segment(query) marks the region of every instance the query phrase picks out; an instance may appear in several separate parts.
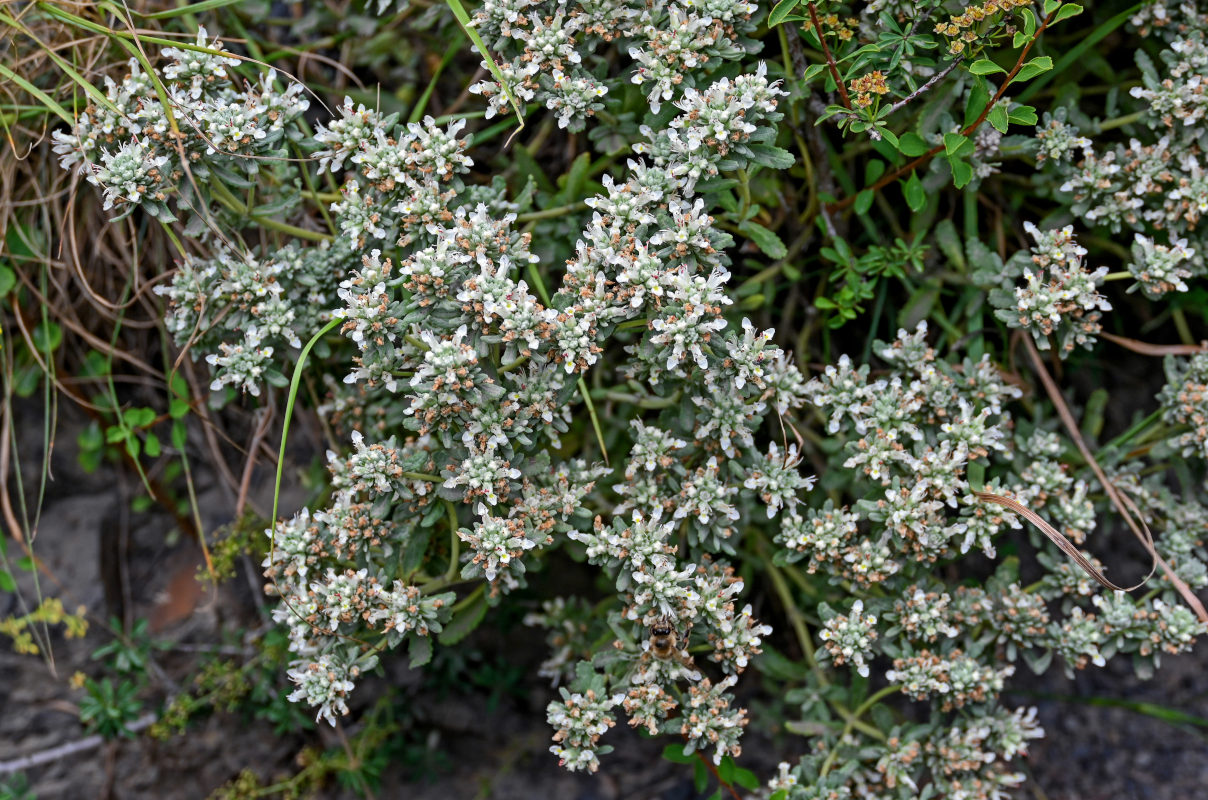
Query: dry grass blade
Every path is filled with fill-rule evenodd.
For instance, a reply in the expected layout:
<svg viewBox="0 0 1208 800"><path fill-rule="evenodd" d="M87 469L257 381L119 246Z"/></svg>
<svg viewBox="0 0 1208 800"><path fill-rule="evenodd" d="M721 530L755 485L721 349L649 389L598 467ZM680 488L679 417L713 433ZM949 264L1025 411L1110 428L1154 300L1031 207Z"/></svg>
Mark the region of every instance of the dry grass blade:
<svg viewBox="0 0 1208 800"><path fill-rule="evenodd" d="M1025 518L1039 529L1071 559L1100 584L1109 589L1117 591L1131 591L1141 587L1148 581L1149 576L1133 587L1120 587L1105 577L1075 546L1071 541L1036 512L1014 499L993 493L974 490L973 494L981 500L1003 506Z"/></svg>
<svg viewBox="0 0 1208 800"><path fill-rule="evenodd" d="M1208 350L1208 345L1188 345L1184 344L1172 345L1156 345L1129 338L1102 332L1100 334L1103 338L1138 354L1161 357L1166 355L1187 356L1199 354Z"/></svg>
<svg viewBox="0 0 1208 800"><path fill-rule="evenodd" d="M1144 585L1160 566L1165 575L1202 622L1208 624L1208 611L1187 585L1157 552L1151 532L1142 514L1131 499L1115 486L1107 476L1082 438L1079 427L1055 382L1049 374L1035 345L1030 336L1017 334L1014 340L1023 342L1033 366L1070 437L1104 489L1108 497L1135 536L1139 539L1153 559L1149 573L1138 586Z"/></svg>

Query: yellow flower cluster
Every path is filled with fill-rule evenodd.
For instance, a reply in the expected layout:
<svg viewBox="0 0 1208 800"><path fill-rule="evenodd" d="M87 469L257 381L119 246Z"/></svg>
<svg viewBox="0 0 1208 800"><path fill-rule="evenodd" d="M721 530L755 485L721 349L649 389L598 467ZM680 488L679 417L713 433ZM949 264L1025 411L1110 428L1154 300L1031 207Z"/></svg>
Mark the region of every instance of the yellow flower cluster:
<svg viewBox="0 0 1208 800"><path fill-rule="evenodd" d="M885 75L879 70L875 70L867 74L851 81L849 85L850 92L855 95L854 104L861 108L866 108L873 103L872 94L884 95L890 92L885 80Z"/></svg>
<svg viewBox="0 0 1208 800"><path fill-rule="evenodd" d="M855 29L859 26L859 18L851 17L842 20L837 14L829 14L818 18L823 33L836 36L841 41L848 41L853 38ZM803 30L807 32L813 28L812 22L808 19L804 22Z"/></svg>
<svg viewBox="0 0 1208 800"><path fill-rule="evenodd" d="M976 28L981 21L1000 13L1009 13L1017 9L1030 5L1031 0L987 0L983 4L970 6L961 14L951 16L948 22L939 22L936 27L937 33L949 37L949 52L954 55L958 55L965 51L966 46L974 42L982 35Z"/></svg>
<svg viewBox="0 0 1208 800"><path fill-rule="evenodd" d="M34 625L63 625L66 639L81 638L87 633L88 623L84 616L86 609L82 606L78 607L75 614L68 613L59 598L46 598L38 607L28 614L18 617L11 616L0 619L0 634L12 639L15 651L20 654L38 655L41 651L30 630Z"/></svg>

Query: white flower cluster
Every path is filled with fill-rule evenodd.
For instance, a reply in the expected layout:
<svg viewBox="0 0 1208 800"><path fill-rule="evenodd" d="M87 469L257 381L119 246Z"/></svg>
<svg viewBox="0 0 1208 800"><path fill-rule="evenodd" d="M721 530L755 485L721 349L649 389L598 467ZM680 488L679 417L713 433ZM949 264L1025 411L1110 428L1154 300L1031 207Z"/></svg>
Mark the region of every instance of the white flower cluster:
<svg viewBox="0 0 1208 800"><path fill-rule="evenodd" d="M327 317L336 292L331 264L348 256L337 246L300 249L290 244L267 258L236 251L222 244L208 260L185 255L169 284L154 287L155 293L167 299L169 306L164 325L179 347L189 347L195 359L202 353L214 369L214 390L230 385L257 396L265 379L284 386L283 350L301 348L301 338L316 329Z"/></svg>
<svg viewBox="0 0 1208 800"><path fill-rule="evenodd" d="M119 82L105 78L107 104L88 104L69 133L54 131L55 148L65 169L78 164L82 174L105 192L105 209L116 208L124 216L138 206L165 222L176 219L168 204L185 183L218 181L234 186L247 185L247 176L258 173L262 160L282 156L284 139L301 140L301 132L293 124L309 107L301 85L293 83L281 90L275 71L270 69L258 83L249 83L240 91L231 70L243 62L221 54L224 45L201 28L191 47L165 48L162 55L173 60L156 74L166 90L170 112L159 102L154 79L142 71L137 60L129 60L130 73ZM187 199L177 206L180 213L195 213L195 199Z"/></svg>
<svg viewBox="0 0 1208 800"><path fill-rule="evenodd" d="M841 798L908 798L928 791L939 797L967 800L1008 800L1023 781L1024 773L1010 770L1015 759L1027 756L1029 741L1045 736L1038 723L1036 707L1011 710L988 706L967 706L958 718L924 724L895 727L884 741L862 741L859 760L872 766L854 765L846 770L820 775L818 757L807 757L798 764L780 763L777 775L767 782L769 792L783 791L786 800L837 800Z"/></svg>
<svg viewBox="0 0 1208 800"><path fill-rule="evenodd" d="M622 702L623 696L602 694L599 686L581 693L560 689L563 700L551 702L547 708L547 721L555 730L554 739L556 743L550 747L550 751L559 758L560 765L571 771L585 770L596 773L599 766L598 756L612 750L609 746L598 744L600 736L615 724L615 717L611 710Z"/></svg>
<svg viewBox="0 0 1208 800"><path fill-rule="evenodd" d="M1161 653L1174 654L1189 651L1199 635L1204 634L1204 627L1186 605L1171 605L1159 599L1137 601L1124 594L1117 593L1112 595L1096 595L1092 601L1101 620L1106 634L1105 641L1098 646L1106 659L1120 652L1134 652L1144 659L1151 659L1154 666L1159 666Z"/></svg>
<svg viewBox="0 0 1208 800"><path fill-rule="evenodd" d="M398 129L394 120L346 103L338 120L318 130L326 168L356 167L335 210L345 246L395 238L410 251L397 267L375 250L339 284L341 330L358 348L347 382L402 395L400 424L415 435L373 444L354 436L355 453L347 462L333 461L333 484L341 489L332 508L314 514L322 540L328 527L340 531L326 548L291 548L305 563L269 561L270 574L303 573L313 577L282 589L304 624L291 625L298 653L341 652L345 624L386 619L373 573L316 570L315 552L346 552L359 539L387 551L404 552L416 529L448 521L462 546L462 579L486 578L492 599L523 585L526 559L564 533L586 544L592 561L617 570L624 618L641 629L665 614L704 643L725 674L736 675L746 667L770 629L733 603L742 586L728 566L707 560L710 552L731 549L735 522L754 505L765 518L794 507L813 481L798 474L796 449L754 451L754 435L769 407L800 408L803 379L766 333L745 322L741 336L723 335L728 236L716 230L694 190L701 176L681 167L684 158L708 165L750 157L742 149L774 123L777 90L758 72L686 94L671 132L687 149L650 141L652 166L632 161L629 181L606 180L560 291L546 305L514 273L531 262L527 236L514 232L515 212L497 195L467 192L456 177L470 165L457 124L444 131L430 121ZM651 391L680 391L691 413L683 430L635 423L636 441L620 513L609 527L598 521L594 533L578 533L574 519L603 469L573 463L553 470L545 446L567 430L573 376L592 367L617 324L645 315L650 322L631 350L636 357L631 383L647 382ZM627 689L701 679L694 668L641 650L632 666L616 677ZM700 559L681 563L669 540L676 520L684 520ZM567 58L553 20L540 26L543 59ZM699 734L721 753L733 751L741 725ZM711 689L718 704L733 683L723 680ZM668 700L650 697L668 726ZM579 750L568 762L590 764Z"/></svg>
<svg viewBox="0 0 1208 800"><path fill-rule="evenodd" d="M1187 359L1166 356L1165 369L1167 380L1158 397L1163 409L1163 419L1169 424L1187 428L1176 433L1170 440L1171 445L1184 456L1208 457L1208 354L1196 354Z"/></svg>
<svg viewBox="0 0 1208 800"><path fill-rule="evenodd" d="M927 591L917 585L906 588L902 596L895 601L893 609L883 616L895 625L886 632L890 636L900 633L912 641L934 643L942 636L955 638L961 631L952 623L950 606L953 600L948 593L935 590Z"/></svg>
<svg viewBox="0 0 1208 800"><path fill-rule="evenodd" d="M1203 153L1208 143L1204 121L1208 108L1208 16L1189 3L1172 8L1161 2L1146 5L1132 23L1143 30L1157 29L1167 42L1156 65L1144 51L1135 55L1144 83L1131 89L1131 95L1143 102L1141 123L1150 135L1107 147L1099 147L1070 129L1061 109L1038 134L1040 150L1063 181L1059 191L1070 196L1073 211L1089 224L1109 226L1115 232L1126 226L1138 232L1129 269L1138 280L1136 286L1152 299L1172 291L1188 291L1187 279L1205 273L1205 227L1199 223L1208 210L1208 169ZM1075 148L1081 151L1080 157L1072 155Z"/></svg>
<svg viewBox="0 0 1208 800"><path fill-rule="evenodd" d="M221 391L227 384L249 393L253 396L259 396L261 382L270 366L274 350L272 346L262 346L263 340L261 332L254 325L245 330L245 341L231 345L224 342L219 344L219 352L207 354L206 360L214 369L215 377L210 387L212 391Z"/></svg>
<svg viewBox="0 0 1208 800"><path fill-rule="evenodd" d="M1155 2L1142 4L1129 19L1129 24L1143 36L1154 36L1169 42L1194 30L1203 30L1208 28L1208 14L1189 0L1155 0Z"/></svg>
<svg viewBox="0 0 1208 800"><path fill-rule="evenodd" d="M324 719L334 726L338 717L349 713L345 699L355 685L355 680L364 669L371 669L376 663L375 657L350 664L328 655L322 655L316 661L295 665L287 675L299 687L288 696L293 703L301 700L314 707L320 708L317 719Z"/></svg>
<svg viewBox="0 0 1208 800"><path fill-rule="evenodd" d="M1067 112L1065 108L1060 108L1053 112L1045 113L1035 135L1037 142L1037 163L1051 161L1057 163L1069 162L1076 157L1077 151L1086 151L1093 146L1091 139L1082 135L1076 125L1067 121Z"/></svg>
<svg viewBox="0 0 1208 800"><path fill-rule="evenodd" d="M834 587L850 594L850 612L839 616L820 603L819 655L870 677L886 660L885 676L904 696L933 704L930 723L894 730L885 744L857 734L832 746L859 763L844 775L821 774L817 755L807 755L768 784L793 796L912 796L928 782L955 796L1002 797L1023 778L1007 767L1040 732L1029 713L1003 710L996 700L1020 660L1039 673L1058 655L1067 671L1103 664L1115 653L1130 653L1139 672L1152 670L1161 654L1184 652L1206 629L1189 609L1180 607L1173 584L1161 580L1159 597L1105 596L1087 575L1033 531L1043 575L1024 589L1014 560L1006 560L983 585L951 587L938 582L933 564L976 548L993 554L997 537L1021 522L1012 514L973 495L974 487L1013 498L1043 514L1074 543L1086 541L1103 510L1087 479L1065 463L1070 446L1049 429L1014 418L1007 406L1020 393L987 361L948 362L938 357L921 327L871 349L888 368L840 359L807 384L806 392L832 436L842 442L831 450L829 470L851 469L858 478L851 491L865 497L850 509L831 502L781 515L777 561L785 569L827 576ZM1158 550L1189 585L1208 585L1207 515L1199 505L1176 502L1157 475L1143 481L1130 471L1111 478L1134 499L1159 531ZM1198 457L1206 454L1192 431L1208 380L1193 360L1170 358L1163 402L1168 425L1176 426L1172 447ZM1045 267L1081 256L1066 232L1042 235L1027 261ZM808 717L816 687L795 693ZM970 485L970 464L980 463L984 486Z"/></svg>
<svg viewBox="0 0 1208 800"><path fill-rule="evenodd" d="M566 687L547 708L556 754L567 769L597 771L620 706L632 727L677 737L718 764L738 753L747 718L732 692L773 631L756 619L733 560L767 549L777 571L818 598L820 657L868 679L878 669L905 697L934 704L933 720L865 742L855 717L833 752L856 755L832 772L812 753L770 784L794 797L907 796L931 785L942 796L1000 798L1023 779L1009 764L1040 732L1033 711L1002 709L996 699L1019 659L1039 671L1057 654L1070 671L1127 652L1143 667L1190 648L1204 629L1164 579L1154 597L1107 596L1067 561L1039 552L1044 575L1024 588L1010 558L980 587L943 585L936 567L975 549L993 558L997 539L1020 520L973 494L982 487L1040 509L1075 544L1093 534L1099 509L1089 478L1062 462L1067 448L1056 434L1012 417L1006 406L1021 394L987 358L939 357L924 323L872 348L884 370L841 358L809 381L775 342L775 333L734 312L731 224L713 218L732 179L750 167L783 167L787 154L775 146L781 90L763 67L725 68L752 51L757 6L740 0L484 1L473 23L499 58L505 85L490 77L470 89L487 100L487 117L510 112L511 100L543 104L563 129L599 124L585 140L614 155L639 132L622 174L604 174L575 224L532 213L533 184L510 200L504 180L473 186L466 120L408 122L348 100L308 139L298 87L276 91L273 77L236 92L234 60L202 31L197 45L168 50L167 82L181 138L138 66L108 94L121 113L90 107L59 145L66 167L82 162L110 208L142 207L162 219L191 176L227 207L220 187L250 187L257 165L281 155L286 141L311 150L323 173L344 174L330 244L249 251L202 242L158 292L170 303L166 324L178 343L213 364L214 390L284 383L282 366L325 321L339 324L316 348L347 377L325 375L327 421L350 446L329 456L328 505L273 525L263 568L293 655L291 697L333 724L379 650L409 645L412 664L423 665L452 616L525 587L547 549L558 547L608 573L615 598L559 597L525 620L549 630L550 655L539 672ZM1203 36L1155 11L1141 22L1163 30L1165 77L1151 66L1136 92L1156 141L1100 155L1060 111L1038 133L1040 160L1062 172L1082 218L1137 228L1131 272L1147 297L1185 290L1202 266ZM985 279L1003 321L1065 351L1092 344L1107 303L1069 228L1045 232L1026 225L1037 244ZM1208 585L1208 514L1168 501L1156 481L1125 470L1114 476L1162 527L1158 545L1179 577L1195 588ZM1173 448L1188 456L1208 455L1204 402L1208 364L1170 359L1162 401ZM829 497L812 499L806 456L849 478L850 508L828 480ZM984 178L1000 153L1000 133L979 129L974 164ZM831 435L822 447L798 435L794 413L809 405ZM564 457L563 439L580 452L596 453L596 435L624 468ZM571 241L533 245L528 230L559 226ZM565 271L543 267L535 252L565 256ZM461 581L480 583L463 603L449 588ZM629 102L642 94L653 116L637 119ZM915 13L913 3L894 0L869 7ZM809 685L802 706L836 697ZM596 400L609 404L601 427Z"/></svg>
<svg viewBox="0 0 1208 800"><path fill-rule="evenodd" d="M900 685L904 694L916 700L939 699L943 711L961 707L968 703L983 703L997 695L1003 688L1005 679L1014 673L1014 667L1009 665L997 669L981 663L978 659L965 654L959 648L941 655L924 649L916 655L895 659L893 669L886 672L886 678L892 683Z"/></svg>
<svg viewBox="0 0 1208 800"><path fill-rule="evenodd" d="M857 599L853 604L848 614L835 616L825 622L825 625L818 635L826 652L837 666L841 666L850 663L863 678L869 676L868 660L872 658L872 647L878 636L876 625L878 621L876 614L864 614L864 601Z"/></svg>
<svg viewBox="0 0 1208 800"><path fill-rule="evenodd" d="M1138 287L1147 298L1156 299L1171 291L1186 292L1189 288L1185 280L1192 278L1194 273L1190 266L1195 256L1195 250L1187 247L1187 240L1172 237L1170 246L1157 243L1152 239L1137 232L1132 250L1132 259L1127 268L1138 281L1129 289L1134 292Z"/></svg>
<svg viewBox="0 0 1208 800"><path fill-rule="evenodd" d="M685 704L679 732L687 740L683 751L687 754L712 747L714 751L712 759L715 764L720 764L724 756L738 757L742 752L738 742L747 723L746 710L731 708L732 697L728 692L737 682L736 675L729 675L713 686L707 678L689 688L689 697Z"/></svg>
<svg viewBox="0 0 1208 800"><path fill-rule="evenodd" d="M1035 242L1030 252L1016 253L996 275L990 276L989 285L999 284L990 294L990 301L997 309L996 316L1010 327L1029 331L1040 350L1055 347L1063 359L1077 347L1092 349L1101 329L1101 312L1111 310L1111 304L1097 291L1108 271L1105 266L1092 271L1084 266L1083 259L1087 251L1075 241L1072 226L1042 232L1032 223L1026 222L1024 226Z"/></svg>
<svg viewBox="0 0 1208 800"><path fill-rule="evenodd" d="M335 121L319 126L314 138L323 147L316 154L322 168L335 173L346 167L353 170L341 188L343 199L332 204L336 226L359 250L371 243L391 245L402 236L402 245L417 241L424 245L437 238L429 233L428 226L445 230L454 219L452 200L466 188L460 178L474 163L464 152L469 142L457 136L467 123L457 119L442 130L431 117L403 126L398 124L396 113L383 118L346 98Z"/></svg>
<svg viewBox="0 0 1208 800"><path fill-rule="evenodd" d="M603 109L603 97L621 88L619 78L610 78L609 56L616 50L627 53L635 68L625 71L633 83L648 87L649 107L657 113L661 105L717 67L722 61L746 55L756 6L739 0L718 0L704 5L669 2L640 3L633 0L557 3L547 0L489 0L477 12L473 23L497 58L500 74L470 86L470 91L487 99L487 118L512 112L512 104L540 103L555 113L559 126L573 132L583 130L588 119Z"/></svg>
<svg viewBox="0 0 1208 800"><path fill-rule="evenodd" d="M1142 71L1143 85L1134 87L1129 93L1145 102L1155 128L1160 124L1179 138L1203 143L1203 122L1208 111L1208 99L1205 95L1204 82L1205 73L1208 69L1208 47L1204 30L1195 30L1170 42L1169 47L1161 52L1160 57L1166 67L1167 78L1160 76L1152 63L1144 53L1138 55L1138 65Z"/></svg>
<svg viewBox="0 0 1208 800"><path fill-rule="evenodd" d="M854 511L837 512L830 505L802 520L792 520L780 540L794 549L790 561L809 556L811 570L824 569L836 579L844 577L864 582L880 582L899 570L902 557L928 562L946 553L965 552L975 546L992 554L991 537L1002 529L1002 515L988 514L970 494L965 472L969 463L1006 449L1003 439L1004 403L1020 393L1004 382L987 359L964 361L959 370L937 358L925 344L927 325L922 322L912 335L900 330L897 342L874 345L875 353L898 368L894 374L870 382L867 365L856 371L845 356L805 387L813 403L829 416L829 429L836 434L847 427L852 435L844 446L843 468L857 470L873 488ZM861 538L855 532L861 519L881 523L879 535ZM958 510L961 516L950 518L948 512Z"/></svg>

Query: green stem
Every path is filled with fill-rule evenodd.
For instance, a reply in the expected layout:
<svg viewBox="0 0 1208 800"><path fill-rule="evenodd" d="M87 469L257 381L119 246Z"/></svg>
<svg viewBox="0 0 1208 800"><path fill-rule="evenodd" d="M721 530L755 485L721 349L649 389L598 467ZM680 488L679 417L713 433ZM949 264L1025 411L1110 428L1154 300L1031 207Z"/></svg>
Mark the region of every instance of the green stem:
<svg viewBox="0 0 1208 800"><path fill-rule="evenodd" d="M311 241L321 242L335 240L332 235L305 229L265 217L253 214L247 214L250 220L263 227L291 235L295 237Z"/></svg>
<svg viewBox="0 0 1208 800"><path fill-rule="evenodd" d="M485 583L481 583L469 594L464 598L453 605L450 612L454 615L464 608L476 601L480 596L484 594L486 585Z"/></svg>
<svg viewBox="0 0 1208 800"><path fill-rule="evenodd" d="M1171 316L1181 341L1185 344L1190 345L1196 344L1186 317L1182 308L1174 307L1171 312Z"/></svg>
<svg viewBox="0 0 1208 800"><path fill-rule="evenodd" d="M609 458L603 436L601 424L592 399L590 391L588 389L584 378L581 375L578 380L578 389L585 402L602 454L605 464L609 464Z"/></svg>
<svg viewBox="0 0 1208 800"><path fill-rule="evenodd" d="M207 184L216 200L229 210L244 217L262 227L288 234L303 239L314 241L331 241L335 237L331 235L298 227L276 220L251 213L247 207L220 181L212 181Z"/></svg>
<svg viewBox="0 0 1208 800"><path fill-rule="evenodd" d="M451 582L457 576L460 551L460 539L458 535L459 525L456 508L451 501L443 500L450 526L450 564L444 576L444 582Z"/></svg>
<svg viewBox="0 0 1208 800"><path fill-rule="evenodd" d="M176 234L169 225L161 221L160 223L163 230L173 244L177 251L181 255L182 259L188 255L184 248L182 243Z"/></svg>
<svg viewBox="0 0 1208 800"><path fill-rule="evenodd" d="M1131 427L1119 436L1113 439L1099 449L1095 456L1096 460L1102 460L1109 450L1120 447L1127 443L1155 424L1160 422L1163 413L1162 409L1158 409L1142 420Z"/></svg>
<svg viewBox="0 0 1208 800"><path fill-rule="evenodd" d="M340 324L341 320L337 318L329 321L304 345L298 357L291 379L283 421L281 442L277 462L274 484L272 514L270 521L270 563L275 563L276 528L279 510L279 498L283 472L286 461L286 448L296 397L308 356L320 339ZM279 592L286 607L298 619L307 619L290 602L284 594Z"/></svg>
<svg viewBox="0 0 1208 800"><path fill-rule="evenodd" d="M529 356L521 356L520 358L499 367L498 371L500 374L504 374L518 368L529 361Z"/></svg>
<svg viewBox="0 0 1208 800"><path fill-rule="evenodd" d="M520 214L516 217L516 222L521 223L546 219L555 218L578 212L588 208L586 201L581 201L576 203Z"/></svg>
<svg viewBox="0 0 1208 800"><path fill-rule="evenodd" d="M681 399L682 393L678 391L670 397L664 398L647 396L604 389L599 389L591 391L591 396L597 399L603 399L612 401L629 403L645 409L661 409L675 406Z"/></svg>
<svg viewBox="0 0 1208 800"><path fill-rule="evenodd" d="M759 540L760 550L764 555L764 563L772 579L774 589L794 631L807 664L818 680L821 686L826 687L831 683L824 672L817 663L814 646L806 624L792 597L791 591L781 570L771 562L771 558L766 556L766 546L762 537Z"/></svg>
<svg viewBox="0 0 1208 800"><path fill-rule="evenodd" d="M605 464L609 464L609 458L603 435L602 427L589 390L584 378L580 376L577 382L579 393L583 398L591 420L592 425L600 447ZM539 296L547 307L551 304L551 297L540 273L534 262L529 263L529 275Z"/></svg>
<svg viewBox="0 0 1208 800"><path fill-rule="evenodd" d="M308 196L316 201L317 207L325 222L329 231L335 233L337 228L328 210L328 205L333 202L337 202L340 198L339 193L332 193L333 199L326 201L320 198L320 193L316 190L310 174L309 165L301 149L295 142L290 145L299 161L299 170L307 190L302 196Z"/></svg>
<svg viewBox="0 0 1208 800"><path fill-rule="evenodd" d="M303 198L322 203L333 203L342 200L342 195L338 192L321 192L310 190L298 192Z"/></svg>
<svg viewBox="0 0 1208 800"><path fill-rule="evenodd" d="M428 84L409 115L408 122L419 122L422 118L426 107L435 89L438 80L444 70L460 51L463 45L463 38L459 35L450 44L434 71Z"/></svg>
<svg viewBox="0 0 1208 800"><path fill-rule="evenodd" d="M825 777L833 766L843 741L858 724L859 718L883 698L900 690L898 685L888 685L872 695L851 713L844 728L835 744L830 751L820 770L820 777Z"/></svg>
<svg viewBox="0 0 1208 800"><path fill-rule="evenodd" d="M738 219L745 220L751 204L751 197L749 176L745 169L740 167L737 171L737 175L739 180L739 190L742 203Z"/></svg>
<svg viewBox="0 0 1208 800"><path fill-rule="evenodd" d="M1094 236L1090 234L1080 236L1080 241L1085 244L1103 249L1111 253L1126 263L1130 261L1132 257L1129 249L1110 238Z"/></svg>
<svg viewBox="0 0 1208 800"><path fill-rule="evenodd" d="M1099 124L1098 129L1101 132L1118 128L1135 122L1139 120L1145 115L1146 111L1142 110L1104 121Z"/></svg>

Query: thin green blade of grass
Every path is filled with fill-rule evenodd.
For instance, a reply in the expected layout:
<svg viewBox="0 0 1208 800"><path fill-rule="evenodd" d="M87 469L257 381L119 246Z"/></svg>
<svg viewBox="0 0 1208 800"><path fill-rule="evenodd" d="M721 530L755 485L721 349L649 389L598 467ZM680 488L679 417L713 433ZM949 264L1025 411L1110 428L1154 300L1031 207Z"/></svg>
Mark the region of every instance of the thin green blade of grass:
<svg viewBox="0 0 1208 800"><path fill-rule="evenodd" d="M599 417L592 399L584 377L580 375L577 382L577 386L580 394L583 398L605 463L609 465L609 458ZM529 275L534 284L539 296L548 307L551 303L551 297L542 277L535 263L529 263Z"/></svg>
<svg viewBox="0 0 1208 800"><path fill-rule="evenodd" d="M202 2L184 4L179 7L151 13L142 13L133 9L127 9L131 14L145 20L160 20L210 11L241 3L244 0L202 0Z"/></svg>
<svg viewBox="0 0 1208 800"><path fill-rule="evenodd" d="M16 84L44 105L46 109L58 116L67 123L74 125L76 119L64 107L43 91L2 64L0 64L0 75Z"/></svg>
<svg viewBox="0 0 1208 800"><path fill-rule="evenodd" d="M13 402L14 388L13 374L15 369L12 343L6 331L0 331L0 351L2 355L3 379L0 383L4 391L3 402L7 428L0 440L7 439L9 463L15 466L12 476L18 508L21 516L20 520L13 519L14 530L8 532L31 560L35 560L28 509L26 503L26 490L20 468L21 460L17 437L12 435L12 421L15 417ZM31 633L41 652L52 654L50 636L43 636L43 630L33 625ZM18 565L10 560L5 549L0 547L0 567L10 578L17 573ZM22 613L27 615L34 611L17 585L13 591ZM36 569L33 576L38 606L42 603L43 598L38 575ZM7 486L0 486L0 490L8 491Z"/></svg>
<svg viewBox="0 0 1208 800"><path fill-rule="evenodd" d="M408 117L408 122L418 122L422 119L424 111L435 89L437 82L447 66L461 49L462 41L460 35L450 44L433 73L429 82Z"/></svg>
<svg viewBox="0 0 1208 800"><path fill-rule="evenodd" d="M4 13L0 13L0 22L5 24L29 38L54 62L56 66L96 102L120 116L122 112L109 99L106 95L84 78L77 70L50 47L44 43L31 31L14 18Z"/></svg>
<svg viewBox="0 0 1208 800"><path fill-rule="evenodd" d="M1082 696L1022 690L1013 690L1013 693L1032 698L1062 702L1069 702L1100 707L1119 708L1150 717L1174 725L1185 725L1208 729L1208 718L1195 715L1170 707L1143 701L1135 701L1119 698L1099 696Z"/></svg>
<svg viewBox="0 0 1208 800"><path fill-rule="evenodd" d="M342 322L342 318L334 318L321 328L304 346L300 352L291 377L282 426L282 434L277 463L274 486L271 523L273 535L270 539L270 550L275 554L275 530L278 516L280 491L285 461L285 456L292 416L303 372L310 353L320 339Z"/></svg>
<svg viewBox="0 0 1208 800"><path fill-rule="evenodd" d="M231 58L258 63L253 59L238 53L195 44L186 40L176 40L113 29L66 11L44 2L37 3L39 9L61 21L91 32L131 41L137 40L143 42L221 57Z"/></svg>
<svg viewBox="0 0 1208 800"><path fill-rule="evenodd" d="M519 125L513 136L525 127L523 111L517 100L511 91L506 79L493 58L481 37L473 26L473 23L460 0L446 0L447 5L451 9L462 28L484 58L488 69L499 84L503 93L508 100L514 111Z"/></svg>

